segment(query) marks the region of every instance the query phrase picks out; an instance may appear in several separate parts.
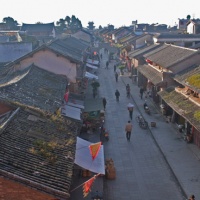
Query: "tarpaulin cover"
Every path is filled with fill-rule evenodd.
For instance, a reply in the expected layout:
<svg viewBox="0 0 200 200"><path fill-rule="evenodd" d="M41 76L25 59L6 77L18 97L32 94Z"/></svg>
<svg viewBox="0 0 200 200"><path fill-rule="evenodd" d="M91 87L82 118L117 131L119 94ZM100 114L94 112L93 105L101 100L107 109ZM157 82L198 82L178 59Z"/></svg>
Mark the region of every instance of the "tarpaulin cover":
<svg viewBox="0 0 200 200"><path fill-rule="evenodd" d="M95 75L91 73L87 72L85 72L85 77L91 79L98 79L98 76Z"/></svg>
<svg viewBox="0 0 200 200"><path fill-rule="evenodd" d="M97 60L87 59L87 61L86 62L90 64L97 65L99 65L99 61Z"/></svg>
<svg viewBox="0 0 200 200"><path fill-rule="evenodd" d="M81 120L81 109L67 105L64 105L61 109L61 113L62 115L73 119L80 120Z"/></svg>
<svg viewBox="0 0 200 200"><path fill-rule="evenodd" d="M75 164L76 164L83 168L95 173L105 174L105 170L104 153L104 149L102 144L97 157L93 160L92 156L90 152L90 150L89 146L94 143L92 143L80 138L81 137L77 137L76 149L75 160Z"/></svg>
<svg viewBox="0 0 200 200"><path fill-rule="evenodd" d="M99 68L95 66L88 63L87 62L86 66L93 69L97 69Z"/></svg>

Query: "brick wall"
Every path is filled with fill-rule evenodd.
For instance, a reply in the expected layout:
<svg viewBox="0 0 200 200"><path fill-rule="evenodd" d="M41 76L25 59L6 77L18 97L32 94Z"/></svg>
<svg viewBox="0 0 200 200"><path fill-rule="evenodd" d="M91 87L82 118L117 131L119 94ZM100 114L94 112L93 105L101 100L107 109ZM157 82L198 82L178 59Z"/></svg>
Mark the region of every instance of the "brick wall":
<svg viewBox="0 0 200 200"><path fill-rule="evenodd" d="M21 184L4 178L0 176L0 200L59 200L52 196L41 192L36 190L29 187L27 187Z"/></svg>

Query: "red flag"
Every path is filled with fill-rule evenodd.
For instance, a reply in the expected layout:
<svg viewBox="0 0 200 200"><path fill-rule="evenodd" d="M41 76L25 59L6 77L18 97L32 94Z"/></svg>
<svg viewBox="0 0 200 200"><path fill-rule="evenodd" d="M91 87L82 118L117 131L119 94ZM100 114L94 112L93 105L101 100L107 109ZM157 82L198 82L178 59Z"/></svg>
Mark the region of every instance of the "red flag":
<svg viewBox="0 0 200 200"><path fill-rule="evenodd" d="M96 177L95 175L94 177L93 177L84 183L83 188L83 196L86 197L89 193L91 191L91 187Z"/></svg>
<svg viewBox="0 0 200 200"><path fill-rule="evenodd" d="M92 144L89 146L90 152L92 156L93 161L97 156L100 150L101 146L101 142L97 142L99 143Z"/></svg>
<svg viewBox="0 0 200 200"><path fill-rule="evenodd" d="M68 102L69 96L69 90L67 90L64 96L65 101Z"/></svg>

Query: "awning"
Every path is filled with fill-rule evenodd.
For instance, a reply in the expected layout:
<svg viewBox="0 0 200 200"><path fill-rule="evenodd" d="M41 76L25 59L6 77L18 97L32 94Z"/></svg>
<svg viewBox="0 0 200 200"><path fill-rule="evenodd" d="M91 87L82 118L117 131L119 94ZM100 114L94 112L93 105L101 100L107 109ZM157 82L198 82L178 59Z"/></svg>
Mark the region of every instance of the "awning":
<svg viewBox="0 0 200 200"><path fill-rule="evenodd" d="M90 64L97 65L99 65L99 61L97 60L87 59L87 61L86 62Z"/></svg>
<svg viewBox="0 0 200 200"><path fill-rule="evenodd" d="M105 168L104 153L104 149L102 144L99 152L96 158L93 160L91 155L89 147L92 143L78 137L77 138L76 149L75 160L75 164L76 164L83 168L95 173L105 174Z"/></svg>
<svg viewBox="0 0 200 200"><path fill-rule="evenodd" d="M61 113L62 115L73 119L80 120L81 120L81 109L67 105L64 105L61 109Z"/></svg>
<svg viewBox="0 0 200 200"><path fill-rule="evenodd" d="M97 69L99 68L95 66L88 63L86 63L86 66L93 69Z"/></svg>
<svg viewBox="0 0 200 200"><path fill-rule="evenodd" d="M85 99L85 107L84 112L88 112L97 111L104 110L103 103L103 99L101 98L96 98L98 99L93 100L95 99Z"/></svg>
<svg viewBox="0 0 200 200"><path fill-rule="evenodd" d="M98 76L95 75L91 73L87 72L85 72L85 77L91 79L98 79Z"/></svg>
<svg viewBox="0 0 200 200"><path fill-rule="evenodd" d="M152 67L151 67L148 65L141 65L137 67L138 71L142 74L155 85L156 85L162 82L163 80L162 81L163 74Z"/></svg>

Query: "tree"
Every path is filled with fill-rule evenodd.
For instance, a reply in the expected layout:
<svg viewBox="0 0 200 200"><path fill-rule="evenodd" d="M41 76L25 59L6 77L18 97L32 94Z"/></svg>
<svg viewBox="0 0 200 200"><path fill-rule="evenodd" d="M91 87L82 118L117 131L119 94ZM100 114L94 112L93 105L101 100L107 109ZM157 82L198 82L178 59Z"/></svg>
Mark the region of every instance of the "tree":
<svg viewBox="0 0 200 200"><path fill-rule="evenodd" d="M187 20L190 20L191 19L191 15L187 15Z"/></svg>
<svg viewBox="0 0 200 200"><path fill-rule="evenodd" d="M58 19L60 20L56 22L56 26L57 24L62 31L65 27L66 28L65 20L61 18L62 19Z"/></svg>
<svg viewBox="0 0 200 200"><path fill-rule="evenodd" d="M82 29L82 25L81 21L77 18L76 19L75 15L72 15L71 19L69 16L66 16L65 19L66 23L67 21L67 25L68 29L69 29L73 32L77 32L75 31Z"/></svg>
<svg viewBox="0 0 200 200"><path fill-rule="evenodd" d="M18 22L11 17L5 17L4 19L3 17L3 22L6 23L6 24L9 29L14 29L15 30L19 28L17 26L19 25Z"/></svg>
<svg viewBox="0 0 200 200"><path fill-rule="evenodd" d="M99 30L103 29L102 28L101 24L100 26L99 24Z"/></svg>

